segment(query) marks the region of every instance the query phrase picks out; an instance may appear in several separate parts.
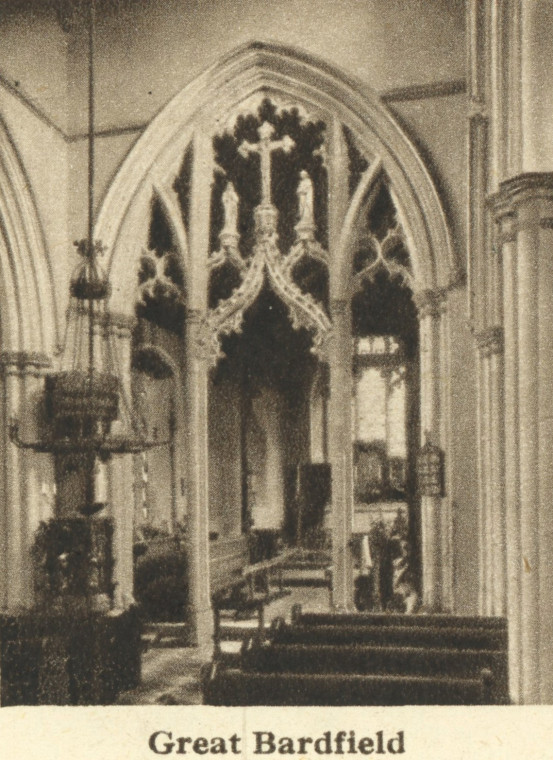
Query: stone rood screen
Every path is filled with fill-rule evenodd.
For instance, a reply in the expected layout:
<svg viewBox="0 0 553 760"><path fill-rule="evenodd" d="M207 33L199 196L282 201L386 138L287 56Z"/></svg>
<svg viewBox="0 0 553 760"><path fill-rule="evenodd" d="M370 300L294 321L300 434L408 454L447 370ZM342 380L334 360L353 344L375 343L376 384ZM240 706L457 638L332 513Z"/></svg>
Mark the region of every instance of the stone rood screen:
<svg viewBox="0 0 553 760"><path fill-rule="evenodd" d="M306 329L312 335L312 352L320 354L331 326L328 311L328 254L324 246L326 242L326 170L321 152L324 141L324 124L304 120L297 109L279 109L266 98L256 112L239 116L233 130L214 137L216 166L212 198L210 274L210 312L208 317L212 360L216 362L221 353L219 342L222 335L240 331L244 315L266 283L286 306L294 329ZM315 282L315 290L306 287L309 278Z"/></svg>

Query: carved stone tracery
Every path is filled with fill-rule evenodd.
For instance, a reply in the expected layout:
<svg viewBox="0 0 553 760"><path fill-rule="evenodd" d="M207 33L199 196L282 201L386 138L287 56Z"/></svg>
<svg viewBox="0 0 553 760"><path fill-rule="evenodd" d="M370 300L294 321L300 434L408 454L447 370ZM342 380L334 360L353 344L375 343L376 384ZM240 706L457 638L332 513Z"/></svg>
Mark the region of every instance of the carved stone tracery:
<svg viewBox="0 0 553 760"><path fill-rule="evenodd" d="M167 297L171 297L184 304L182 289L168 273L168 266L170 261L174 254L170 252L162 252L161 255L155 251L143 249L141 259L142 270L145 272L143 281L138 285L138 301L146 306L146 297L156 298L156 289L161 289Z"/></svg>
<svg viewBox="0 0 553 760"><path fill-rule="evenodd" d="M394 260L394 251L405 244L405 237L400 225L397 221L394 226L387 231L385 237L380 241L375 234L367 235L363 241L371 250L373 257L353 275L353 291L355 292L361 289L365 280L373 281L377 272L383 269L392 277L397 276L406 285L412 289L414 288L414 279L409 267Z"/></svg>
<svg viewBox="0 0 553 760"><path fill-rule="evenodd" d="M220 300L216 307L208 311L207 323L210 334L211 359L214 365L222 354L220 344L221 336L241 332L245 311L255 302L266 281L288 308L293 329L306 328L313 336L312 352L320 355L326 338L331 329L331 323L323 308L310 294L303 292L293 280L293 270L302 259L308 257L328 266L328 252L315 240L315 226L313 218L313 186L308 171L301 170L297 189L298 209L298 221L295 227L296 240L288 253L283 254L279 249L277 228L278 212L271 199L271 154L278 149L289 153L296 145L286 134L281 140L272 141L273 127L265 121L258 130L260 139L257 145L245 140L239 147L239 154L245 157L251 153L258 153L260 157L262 186L261 203L254 209L255 235L252 255L245 261L239 250L239 235L236 224L239 199L230 181L223 192L224 224L219 237L220 249L209 256L208 265L210 271L228 263L237 270L242 280L228 297Z"/></svg>

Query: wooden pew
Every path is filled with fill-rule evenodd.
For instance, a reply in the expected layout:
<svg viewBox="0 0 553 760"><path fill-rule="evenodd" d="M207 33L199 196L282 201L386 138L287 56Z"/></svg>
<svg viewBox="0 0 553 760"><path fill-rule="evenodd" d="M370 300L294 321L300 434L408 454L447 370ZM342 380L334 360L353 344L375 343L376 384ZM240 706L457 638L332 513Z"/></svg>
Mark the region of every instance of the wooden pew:
<svg viewBox="0 0 553 760"><path fill-rule="evenodd" d="M244 535L227 539L218 539L210 542L210 576L212 605L214 613L214 656L219 657L221 650L221 616L223 611L228 610L235 611L243 607L247 596L247 585L242 575L243 568L247 565L249 560L247 539ZM259 607L253 607L252 612L259 615ZM265 623L260 620L260 626Z"/></svg>
<svg viewBox="0 0 553 760"><path fill-rule="evenodd" d="M332 673L373 675L444 676L455 678L479 678L484 669L490 670L490 699L495 705L508 703L508 673L506 652L483 650L465 650L432 648L361 646L309 645L299 644L279 645L252 637L242 647L242 669L246 672L275 673Z"/></svg>
<svg viewBox="0 0 553 760"><path fill-rule="evenodd" d="M249 562L247 539L244 535L231 538L212 540L209 545L210 553L210 579L212 595L221 595L238 583L243 582L242 575L242 570Z"/></svg>
<svg viewBox="0 0 553 760"><path fill-rule="evenodd" d="M235 552L227 556L228 567L226 573L222 572L224 565L220 565L221 571L212 581L212 602L214 613L214 645L215 657L221 654L221 642L225 636L222 627L222 612L232 611L236 617L244 614L256 618L258 632L263 633L265 628L265 620L264 613L265 605L274 599L289 593L283 586L282 567L293 554L293 550L289 550L276 557L253 564L242 563L245 555ZM277 591L271 589L273 578L276 574L277 580Z"/></svg>
<svg viewBox="0 0 553 760"><path fill-rule="evenodd" d="M507 622L505 618L495 617L456 616L443 614L432 614L374 613L322 613L302 612L301 604L297 604L292 607L292 623L299 625L353 625L421 627L444 628L452 627L459 628L489 629L507 631Z"/></svg>
<svg viewBox="0 0 553 760"><path fill-rule="evenodd" d="M472 705L489 703L485 672L479 678L457 679L440 677L325 674L257 673L220 669L215 662L204 677L203 686L204 704L224 706L274 705L314 706L377 705L422 705L426 704L455 705Z"/></svg>
<svg viewBox="0 0 553 760"><path fill-rule="evenodd" d="M242 569L242 577L247 581L249 590L251 596L260 592L264 594L266 603L290 593L290 590L284 588L283 569L296 554L296 549L287 549L272 558L248 565ZM271 589L273 585L277 586L276 592Z"/></svg>
<svg viewBox="0 0 553 760"><path fill-rule="evenodd" d="M374 626L370 625L288 625L281 618L273 621L270 634L271 640L276 644L299 644L368 645L443 648L505 650L507 645L507 632L499 629L451 627L435 628L429 626L383 625Z"/></svg>

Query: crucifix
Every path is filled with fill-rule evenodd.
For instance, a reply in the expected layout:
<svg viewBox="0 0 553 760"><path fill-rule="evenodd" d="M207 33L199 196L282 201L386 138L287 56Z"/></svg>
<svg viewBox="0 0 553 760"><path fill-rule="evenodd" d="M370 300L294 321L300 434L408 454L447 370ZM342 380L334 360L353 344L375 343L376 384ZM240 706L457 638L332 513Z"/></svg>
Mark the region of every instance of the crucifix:
<svg viewBox="0 0 553 760"><path fill-rule="evenodd" d="M295 142L287 134L280 140L270 140L274 132L274 127L269 122L265 122L258 128L258 133L260 140L256 145L246 140L242 142L239 148L239 152L241 156L246 157L253 152L260 154L262 185L262 192L261 205L271 205L271 154L277 150L282 150L287 153L295 146Z"/></svg>

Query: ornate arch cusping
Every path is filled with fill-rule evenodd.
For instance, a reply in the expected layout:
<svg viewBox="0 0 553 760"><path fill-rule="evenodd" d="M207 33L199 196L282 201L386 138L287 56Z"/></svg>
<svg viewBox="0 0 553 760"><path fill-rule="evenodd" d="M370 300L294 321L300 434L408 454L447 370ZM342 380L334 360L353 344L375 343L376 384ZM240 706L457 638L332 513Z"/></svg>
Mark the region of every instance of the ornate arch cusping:
<svg viewBox="0 0 553 760"><path fill-rule="evenodd" d="M259 91L278 92L289 99L308 104L324 113L335 117L355 133L359 141L371 155L378 157L389 180L408 247L412 256L416 290L433 290L449 286L453 273L459 269L436 188L419 154L376 94L354 78L303 52L280 45L256 42L245 45L232 52L185 87L154 119L136 143L121 167L103 202L95 233L111 253L111 269L116 311L129 311L134 271L127 257L137 256L142 242L137 239L136 220L147 214L148 190L155 176L156 184L171 188L175 170L195 131L203 129ZM345 256L345 245L337 255ZM197 256L196 250L190 250L191 257Z"/></svg>

